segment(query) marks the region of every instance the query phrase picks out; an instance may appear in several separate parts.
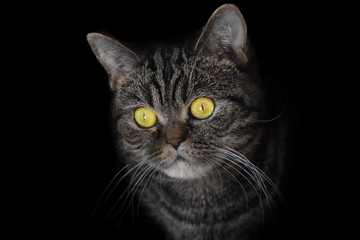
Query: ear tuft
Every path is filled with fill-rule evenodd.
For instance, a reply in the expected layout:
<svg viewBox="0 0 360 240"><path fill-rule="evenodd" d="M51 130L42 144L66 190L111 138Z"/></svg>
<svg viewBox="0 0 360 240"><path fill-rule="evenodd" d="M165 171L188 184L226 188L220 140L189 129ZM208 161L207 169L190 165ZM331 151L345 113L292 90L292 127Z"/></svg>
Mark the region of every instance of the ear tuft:
<svg viewBox="0 0 360 240"><path fill-rule="evenodd" d="M87 35L87 39L94 53L98 60L107 72L110 78L110 86L112 90L114 90L116 83L129 74L133 70L133 66L137 63L138 59L137 55L127 48L115 40L111 38L101 34L97 33L91 33Z"/></svg>
<svg viewBox="0 0 360 240"><path fill-rule="evenodd" d="M247 63L247 58L244 52L246 47L247 37L247 29L245 21L240 11L235 5L231 4L225 4L218 8L212 15L208 21L197 43L196 44L195 49L199 51L207 51L211 54L233 59L234 57L239 60L243 63Z"/></svg>

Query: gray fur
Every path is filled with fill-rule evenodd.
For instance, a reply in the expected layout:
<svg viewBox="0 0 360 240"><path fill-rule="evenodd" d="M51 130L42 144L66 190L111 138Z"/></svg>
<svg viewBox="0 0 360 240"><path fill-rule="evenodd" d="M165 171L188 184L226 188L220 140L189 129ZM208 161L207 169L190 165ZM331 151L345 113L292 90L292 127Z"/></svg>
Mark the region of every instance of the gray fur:
<svg viewBox="0 0 360 240"><path fill-rule="evenodd" d="M223 239L247 239L254 230L261 225L265 215L279 195L277 187L283 175L284 147L285 134L280 120L269 123L260 122L266 109L265 95L254 61L249 61L253 55L247 40L245 23L238 9L233 5L224 5L217 10L210 19L201 35L184 43L168 45L161 44L149 46L145 50L134 53L119 43L99 34L91 34L88 39L96 56L106 69L111 72L110 76L111 88L114 93L114 106L113 111L116 128L116 139L121 165L125 166L119 173L129 176L130 195L121 195L119 202L136 196L166 230L170 239L196 239L200 240ZM189 108L192 102L199 97L210 97L215 103L215 111L209 119L199 120L192 117ZM133 113L139 107L144 107L154 110L159 120L154 127L147 129L139 127L134 120ZM182 138L179 148L175 149L165 142L169 137ZM115 204L112 211L116 212L124 210ZM114 181L122 181L125 177L116 177ZM224 26L230 26L232 30L226 29L220 30ZM177 167L171 167L177 161ZM224 36L227 31L230 35Z"/></svg>

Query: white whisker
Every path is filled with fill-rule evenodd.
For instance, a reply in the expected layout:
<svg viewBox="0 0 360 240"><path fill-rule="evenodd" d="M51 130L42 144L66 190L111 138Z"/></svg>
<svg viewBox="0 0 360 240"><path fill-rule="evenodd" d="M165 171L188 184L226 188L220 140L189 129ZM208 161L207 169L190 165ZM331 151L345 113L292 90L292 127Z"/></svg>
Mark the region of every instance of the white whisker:
<svg viewBox="0 0 360 240"><path fill-rule="evenodd" d="M283 198L281 193L274 182L268 177L266 173L254 164L244 156L244 155L237 151L228 147L226 147L229 151L233 153L236 158L234 160L238 159L240 163L242 163L255 173L261 180L262 184L266 187L266 186L263 180L264 180L271 186L278 196L279 197L282 199Z"/></svg>
<svg viewBox="0 0 360 240"><path fill-rule="evenodd" d="M150 175L145 183L145 184L140 194L138 205L137 212L137 216L139 216L139 212L141 200L145 189L146 189L147 184L149 183L149 187L151 184L151 182L156 172L156 168L154 168L150 170ZM150 184L149 182L150 180Z"/></svg>
<svg viewBox="0 0 360 240"><path fill-rule="evenodd" d="M127 172L120 178L112 189L109 193L107 197L104 202L104 204L106 203L112 194L123 179L134 170L134 169L139 168L143 165L144 162L141 162L137 164Z"/></svg>
<svg viewBox="0 0 360 240"><path fill-rule="evenodd" d="M126 189L125 189L117 200L114 204L112 208L111 208L106 216L107 217L109 217L114 210L120 202L123 197L124 196L126 192L128 192L131 186L132 185L128 185ZM129 173L136 168L138 169L134 172L137 172L144 164L144 162L143 162L136 164L128 173L127 171L127 175ZM116 188L113 188L113 192L115 189ZM123 179L125 176L122 177L122 178ZM134 173L133 177L135 175ZM110 196L111 195L107 196L110 197Z"/></svg>
<svg viewBox="0 0 360 240"><path fill-rule="evenodd" d="M234 158L228 158L228 155L224 156L219 155L221 157L227 161L229 161L240 168L256 183L260 190L259 196L260 198L261 193L264 193L266 198L268 197L266 185L265 185L262 177L251 165L249 166L248 162L243 159L242 160L241 162L232 160ZM236 156L232 155L231 157L238 157L240 156ZM248 171L243 167L245 167L250 170ZM246 178L249 181L247 182L251 182L250 180ZM254 189L257 189L254 187L253 185Z"/></svg>
<svg viewBox="0 0 360 240"><path fill-rule="evenodd" d="M258 167L245 157L244 155L233 149L225 146L225 149L218 149L219 152L216 155L218 161L220 161L233 169L246 180L252 186L255 191L255 193L258 197L260 202L259 203L263 213L264 213L264 208L262 202L263 197L264 197L266 205L271 212L271 207L274 202L273 196L268 189L269 185L274 191L279 198L282 199L282 195L275 184L265 173L265 172Z"/></svg>
<svg viewBox="0 0 360 240"><path fill-rule="evenodd" d="M222 183L219 185L224 186L224 184L222 176L220 172L213 162L209 162L208 164L210 164L212 168L216 170L216 171L219 176L220 182ZM219 179L215 177L214 173L212 173L212 182L213 180L214 189L216 189L216 185L220 184L216 181Z"/></svg>
<svg viewBox="0 0 360 240"><path fill-rule="evenodd" d="M262 189L259 191L249 178L244 175L241 171L241 170L245 172L253 181L257 183L254 179L256 178L240 165L230 160L230 159L220 156L218 156L222 158L221 162L222 162L233 169L242 177L249 183L254 190L260 202L260 206L263 212L264 212L264 209L261 196ZM239 168L239 169L236 168L232 165L230 163L234 164L235 166Z"/></svg>
<svg viewBox="0 0 360 240"><path fill-rule="evenodd" d="M242 189L244 193L244 195L248 206L248 197L246 192L244 188L241 183L236 176L235 176L227 169L219 163L218 164L218 159L213 159L209 158L208 160L209 160L214 163L221 167L223 169L238 183Z"/></svg>
<svg viewBox="0 0 360 240"><path fill-rule="evenodd" d="M224 160L216 159L219 161L220 161L236 171L242 177L251 185L254 190L260 201L260 205L262 210L264 209L263 206L261 196L261 191L258 190L249 178L246 177L241 171L241 170L245 172L250 176L253 181L254 179L254 177L241 166L240 165L233 162L228 159L221 156L218 157L220 157ZM228 161L233 164L239 168L240 168L240 170L236 168L227 162Z"/></svg>
<svg viewBox="0 0 360 240"><path fill-rule="evenodd" d="M289 94L286 99L286 101L284 106L280 113L276 116L272 118L268 119L262 119L264 120L260 119L256 120L256 122L260 122L265 123L274 121L281 117L285 111L287 107L288 104Z"/></svg>
<svg viewBox="0 0 360 240"><path fill-rule="evenodd" d="M105 194L115 180L120 174L122 171L126 169L129 165L130 164L126 164L123 168L119 170L116 174L111 180L99 198L93 210L92 215L94 215L98 207L98 206L102 200ZM123 178L122 178L118 181L120 182ZM105 205L106 201L105 199L104 203Z"/></svg>
<svg viewBox="0 0 360 240"><path fill-rule="evenodd" d="M143 179L146 175L147 174L143 174L148 171L150 167L149 165L146 165L143 170L141 170L136 176L134 173L135 181L137 181L133 184L129 184L127 188L118 199L109 213L108 216L113 212L122 199L122 202L122 203L118 209L113 215L114 216L118 215L122 212L123 208L130 196L131 194L131 202L130 200L124 212L124 215L130 204L134 203L133 202L133 198L136 191L141 183ZM123 201L122 198L126 192L127 194Z"/></svg>
<svg viewBox="0 0 360 240"><path fill-rule="evenodd" d="M132 189L128 188L128 193L126 197L123 202L124 205L129 198L131 194L131 201L130 199L127 208L126 206L125 212L126 212L129 206L133 204L134 200L135 194L148 173L150 170L151 172L151 167L148 165L146 165L144 169L136 176L137 180L132 181L129 183L129 187L132 186L134 187L130 188ZM123 208L123 204L115 214L116 215L120 213L122 208ZM134 209L132 209L133 214L132 214L134 217ZM133 177L137 174L135 172Z"/></svg>

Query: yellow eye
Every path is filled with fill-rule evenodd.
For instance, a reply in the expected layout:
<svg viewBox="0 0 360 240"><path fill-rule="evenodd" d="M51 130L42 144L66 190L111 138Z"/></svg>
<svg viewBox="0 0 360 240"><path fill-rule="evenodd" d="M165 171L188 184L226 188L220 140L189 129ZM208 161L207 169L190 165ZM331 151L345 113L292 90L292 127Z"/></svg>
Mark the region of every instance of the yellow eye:
<svg viewBox="0 0 360 240"><path fill-rule="evenodd" d="M198 119L204 119L209 118L212 114L214 110L215 106L213 101L211 99L207 98L198 98L192 103L190 109L193 116Z"/></svg>
<svg viewBox="0 0 360 240"><path fill-rule="evenodd" d="M154 112L146 108L138 108L135 112L135 119L138 125L139 125L142 127L148 128L152 127L156 124L157 118Z"/></svg>

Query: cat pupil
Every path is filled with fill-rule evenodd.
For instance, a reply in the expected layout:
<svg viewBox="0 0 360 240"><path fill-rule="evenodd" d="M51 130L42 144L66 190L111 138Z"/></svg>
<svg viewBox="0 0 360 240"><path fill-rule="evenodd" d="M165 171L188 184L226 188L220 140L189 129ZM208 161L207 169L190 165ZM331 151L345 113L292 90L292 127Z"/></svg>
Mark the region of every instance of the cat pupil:
<svg viewBox="0 0 360 240"><path fill-rule="evenodd" d="M201 110L199 111L205 111L205 110L202 104L201 104L199 109Z"/></svg>
<svg viewBox="0 0 360 240"><path fill-rule="evenodd" d="M146 115L147 114L143 113L143 118L145 122L146 120Z"/></svg>

